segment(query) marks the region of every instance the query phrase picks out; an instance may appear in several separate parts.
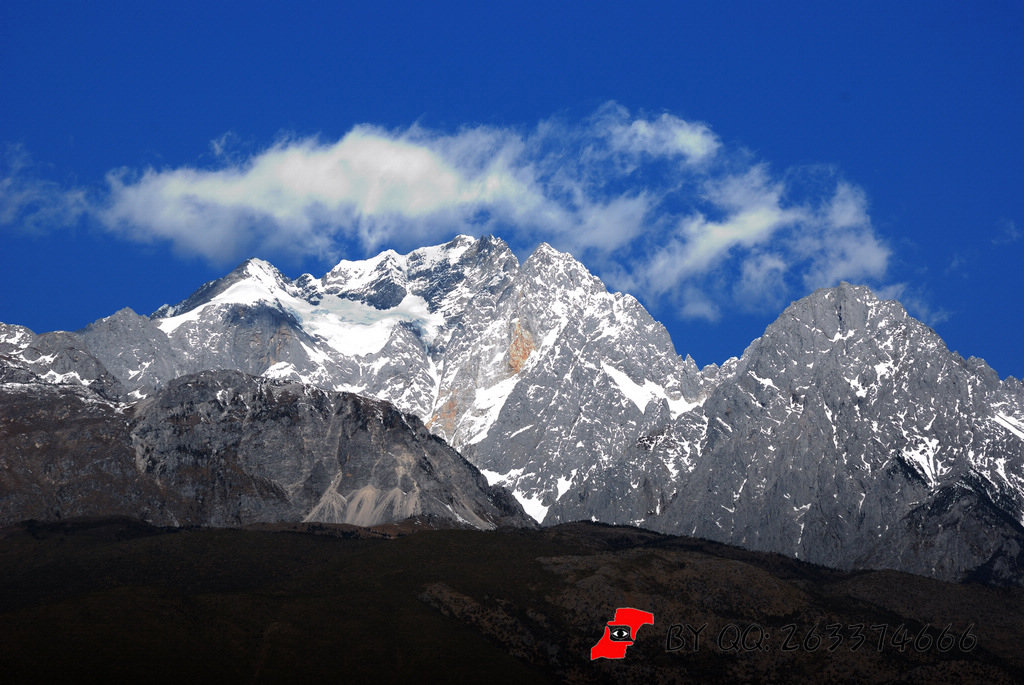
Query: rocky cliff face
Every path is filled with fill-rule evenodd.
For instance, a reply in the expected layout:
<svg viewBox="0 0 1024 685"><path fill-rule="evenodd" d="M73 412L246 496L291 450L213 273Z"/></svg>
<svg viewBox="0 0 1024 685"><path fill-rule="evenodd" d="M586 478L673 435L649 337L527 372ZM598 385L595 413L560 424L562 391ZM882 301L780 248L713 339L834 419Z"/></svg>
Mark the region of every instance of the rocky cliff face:
<svg viewBox="0 0 1024 685"><path fill-rule="evenodd" d="M583 519L637 525L773 551L833 566L898 568L954 580L974 571L1005 582L1024 582L1024 389L1019 381L1001 379L983 361L952 354L932 330L908 316L899 303L881 301L865 288L844 284L795 301L740 357L702 369L677 355L666 331L631 296L610 292L575 259L543 244L522 264L500 239L460 237L444 245L339 264L322 278L287 279L268 263L252 259L177 305L164 307L147 319L125 309L74 334L35 335L14 326L0 330L0 351L17 368L60 382L84 382L123 402L145 397L140 412L161 392L189 393L173 383L179 375L218 367L382 399L421 419L426 429L452 444L494 484L507 485L532 517L547 523ZM68 367L49 368L58 359L78 359Z"/></svg>
<svg viewBox="0 0 1024 685"><path fill-rule="evenodd" d="M439 517L477 528L532 524L508 492L488 485L481 474L441 440L430 434L420 421L383 402L344 393L330 393L297 383L252 377L230 370L181 377L134 406L110 402L84 386L47 384L25 374L0 386L0 463L0 524L35 518L47 520L90 515L131 515L159 524L238 526L257 522L302 521L372 525L418 516Z"/></svg>
<svg viewBox="0 0 1024 685"><path fill-rule="evenodd" d="M889 567L948 578L959 577L964 570L986 566L1008 581L1024 576L1021 527L1024 517L1024 431L1020 431L1021 385L1013 379L1003 382L982 361L952 354L932 330L908 316L899 303L879 301L865 288L845 285L814 294L790 306L740 358L704 371L711 385L702 406L642 437L612 469L564 496L550 514L552 520L571 520L597 510L598 517L770 550L836 567Z"/></svg>

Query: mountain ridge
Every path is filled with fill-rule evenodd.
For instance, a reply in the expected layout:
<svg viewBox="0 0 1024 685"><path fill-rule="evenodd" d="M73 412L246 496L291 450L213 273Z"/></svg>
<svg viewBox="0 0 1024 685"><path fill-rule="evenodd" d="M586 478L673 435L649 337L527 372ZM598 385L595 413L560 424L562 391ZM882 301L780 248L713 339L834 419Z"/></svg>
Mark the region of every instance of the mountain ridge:
<svg viewBox="0 0 1024 685"><path fill-rule="evenodd" d="M611 292L576 259L545 244L521 263L501 239L460 236L447 244L341 262L319 279L306 274L291 281L263 260L247 260L222 279L205 284L178 305L161 307L148 318L123 310L69 336L118 383L110 392L135 402L183 374L219 367L372 396L419 417L428 429L454 446L493 483L508 487L531 516L546 523L583 519L639 525L772 551L838 567L902 568L949 579L989 564L1020 583L1024 516L1024 388L1013 376L1002 381L982 360L962 358L894 301L881 301L867 288L844 283L793 302L740 356L702 368L678 355L666 330L632 296ZM26 333L14 331L0 336L24 363Z"/></svg>

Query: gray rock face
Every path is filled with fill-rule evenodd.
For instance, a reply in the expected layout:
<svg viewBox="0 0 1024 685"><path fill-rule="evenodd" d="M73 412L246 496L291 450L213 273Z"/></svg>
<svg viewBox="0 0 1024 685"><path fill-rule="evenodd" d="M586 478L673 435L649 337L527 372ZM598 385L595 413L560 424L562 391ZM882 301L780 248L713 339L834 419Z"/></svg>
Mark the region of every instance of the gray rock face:
<svg viewBox="0 0 1024 685"><path fill-rule="evenodd" d="M347 393L330 393L295 382L257 378L236 372L220 371L182 377L135 406L131 432L137 470L153 477L160 485L181 493L198 508L197 518L214 525L236 525L256 521L309 521L363 525L402 520L415 515L435 515L484 529L502 525L527 525L529 521L506 491L489 487L482 475L444 442L428 432L417 418L403 414L387 403Z"/></svg>
<svg viewBox="0 0 1024 685"><path fill-rule="evenodd" d="M139 477L135 468L125 408L105 399L89 388L76 383L53 384L22 367L15 367L0 358L0 526L27 519L52 520L77 516L104 515L140 516L160 525L173 522L172 513L181 505L150 480Z"/></svg>
<svg viewBox="0 0 1024 685"><path fill-rule="evenodd" d="M159 379L172 379L182 374L183 365L180 360L180 354L173 349L166 336L149 317L140 316L129 308L124 308L112 315L94 322L76 334L87 349L96 351L102 358L104 366L118 379L122 379L128 399L138 399L141 395L137 392L139 388L153 388L160 384Z"/></svg>
<svg viewBox="0 0 1024 685"><path fill-rule="evenodd" d="M123 386L88 349L87 344L74 334L62 331L35 335L25 327L0 324L0 367L5 375L13 380L15 375L28 378L40 376L39 380L55 384L87 386L104 398L111 399L120 397L124 392Z"/></svg>
<svg viewBox="0 0 1024 685"><path fill-rule="evenodd" d="M441 440L430 434L416 418L404 415L385 403L345 393L328 393L302 384L253 377L230 370L182 377L134 406L108 402L85 386L45 384L39 380L0 384L0 463L0 525L30 518L50 519L90 515L132 515L159 524L235 526L258 522L303 521L373 525L421 515L439 517L483 529L504 525L533 525L507 491L489 486L481 474Z"/></svg>
<svg viewBox="0 0 1024 685"><path fill-rule="evenodd" d="M5 357L16 356L27 347L34 337L34 333L29 329L25 327L3 323L0 323L0 354Z"/></svg>
<svg viewBox="0 0 1024 685"><path fill-rule="evenodd" d="M177 305L163 307L148 318L124 310L61 339L85 354L75 368L83 381L98 382L105 372L120 384L121 400L155 396L183 374L219 368L310 384L327 391L350 391L390 402L460 451L494 483L508 486L533 518L549 523L581 519L632 524L782 553L836 567L892 567L955 580L982 568L992 578L1022 582L1024 523L1024 387L1013 378L1003 381L982 361L952 354L933 331L909 317L898 303L879 301L868 289L846 285L817 292L791 305L740 357L699 371L691 359L678 356L666 331L629 295L611 293L575 259L543 244L522 264L500 239L459 237L444 245L339 264L323 277L286 278L268 263L252 259ZM0 328L0 351L21 368L47 373L35 337L16 327Z"/></svg>
<svg viewBox="0 0 1024 685"><path fill-rule="evenodd" d="M1020 384L1011 379L1003 384L985 363L951 354L931 329L909 317L898 303L878 301L866 288L845 285L814 294L790 306L740 358L705 373L714 382L703 405L641 438L613 469L565 495L548 516L552 520L571 520L586 515L778 552L835 567L895 568L950 579L987 564L1000 568L1004 582L1020 582L1024 576L1022 549L1024 513L1024 438Z"/></svg>

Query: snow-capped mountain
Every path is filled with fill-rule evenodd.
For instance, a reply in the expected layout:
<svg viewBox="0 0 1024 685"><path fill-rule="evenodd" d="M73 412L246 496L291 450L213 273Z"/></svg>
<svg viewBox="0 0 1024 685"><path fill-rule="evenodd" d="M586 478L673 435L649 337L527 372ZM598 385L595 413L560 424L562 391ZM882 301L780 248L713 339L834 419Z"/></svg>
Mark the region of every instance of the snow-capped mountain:
<svg viewBox="0 0 1024 685"><path fill-rule="evenodd" d="M834 566L893 567L951 579L979 569L990 577L1022 581L1024 526L1024 390L1018 380L1002 380L981 361L952 354L932 330L908 316L898 303L878 300L867 288L845 285L816 292L793 304L737 359L699 370L691 359L678 356L665 329L631 296L610 292L574 258L543 244L522 264L499 239L459 237L444 245L340 263L320 279L307 274L291 281L266 262L251 259L223 278L205 285L186 300L145 317L125 309L78 332L36 335L17 327L0 328L0 353L53 382L83 381L123 402L150 396L182 374L224 368L375 397L414 415L481 469L492 483L506 485L534 518L549 523L582 518L637 525L775 551Z"/></svg>
<svg viewBox="0 0 1024 685"><path fill-rule="evenodd" d="M596 512L599 518L729 542L750 548L775 551L835 567L897 568L947 578L959 577L964 569L990 566L987 571L1001 577L1021 577L1024 500L1024 385L1012 378L1003 382L982 360L952 354L933 330L910 317L897 302L878 300L867 288L846 285L819 291L791 305L741 357L705 370L707 396L702 405L644 436L610 469L596 475L557 502L548 522L576 519Z"/></svg>
<svg viewBox="0 0 1024 685"><path fill-rule="evenodd" d="M698 403L703 381L694 362L678 358L667 333L632 296L611 293L575 259L544 244L522 264L500 239L459 237L447 244L420 249L403 256L390 251L364 261L343 261L319 280L307 274L291 281L263 260L249 260L223 279L207 284L181 304L163 307L147 319L125 309L78 332L83 346L97 356L133 397L142 397L181 374L220 368L311 383L325 389L350 391L389 401L401 410L413 413L497 482L509 486L532 515L541 521L548 507L590 468L598 468L642 433L649 399L666 400L666 416L676 416Z"/></svg>

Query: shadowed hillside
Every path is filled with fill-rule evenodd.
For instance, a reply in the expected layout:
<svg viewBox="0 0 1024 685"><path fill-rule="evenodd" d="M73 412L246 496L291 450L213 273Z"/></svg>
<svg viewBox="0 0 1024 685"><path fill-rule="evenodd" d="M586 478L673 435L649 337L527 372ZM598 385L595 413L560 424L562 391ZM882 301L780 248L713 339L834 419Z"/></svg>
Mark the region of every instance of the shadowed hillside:
<svg viewBox="0 0 1024 685"><path fill-rule="evenodd" d="M437 530L425 519L368 528L315 524L236 529L161 529L124 519L17 525L0 532L0 669L8 682L157 681L269 682L318 678L393 682L438 677L455 681L534 682L727 682L763 680L865 682L1019 682L1024 676L1023 639L1024 591L951 584L896 572L842 573L771 555L623 527L573 523L542 530ZM590 651L618 606L653 612L655 625L642 628L623 660L590 660Z"/></svg>

